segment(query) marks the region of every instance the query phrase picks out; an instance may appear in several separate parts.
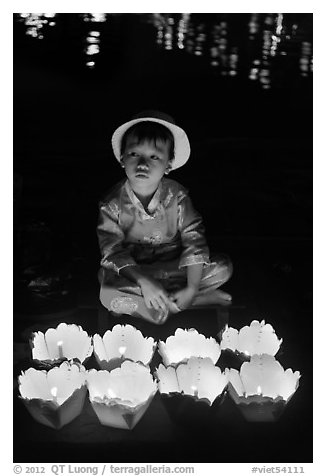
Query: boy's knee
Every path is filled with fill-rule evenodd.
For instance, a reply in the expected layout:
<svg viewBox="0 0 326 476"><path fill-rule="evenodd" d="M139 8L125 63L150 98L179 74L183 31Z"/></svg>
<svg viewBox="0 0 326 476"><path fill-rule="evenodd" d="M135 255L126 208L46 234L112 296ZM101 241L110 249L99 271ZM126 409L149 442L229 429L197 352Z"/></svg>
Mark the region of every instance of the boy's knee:
<svg viewBox="0 0 326 476"><path fill-rule="evenodd" d="M225 282L229 280L232 277L233 273L233 264L230 258L227 254L220 254L218 257L217 262L218 266L220 266L225 271L223 272L224 276Z"/></svg>

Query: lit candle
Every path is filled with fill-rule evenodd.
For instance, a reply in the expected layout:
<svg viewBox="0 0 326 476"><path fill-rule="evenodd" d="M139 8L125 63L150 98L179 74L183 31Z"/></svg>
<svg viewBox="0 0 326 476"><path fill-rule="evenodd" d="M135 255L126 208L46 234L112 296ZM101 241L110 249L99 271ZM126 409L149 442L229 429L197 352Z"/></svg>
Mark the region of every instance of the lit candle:
<svg viewBox="0 0 326 476"><path fill-rule="evenodd" d="M249 421L276 421L285 407L291 397L295 392L298 386L300 375L298 371L294 372L290 369L285 370L273 355L265 354L260 355L254 354L249 362L243 363L239 371L232 369L228 369L229 394L245 417ZM255 406L258 402L259 406Z"/></svg>
<svg viewBox="0 0 326 476"><path fill-rule="evenodd" d="M64 358L63 349L63 341L58 341L57 344L58 348L59 358L62 359Z"/></svg>
<svg viewBox="0 0 326 476"><path fill-rule="evenodd" d="M112 389L108 388L108 397L114 399L112 398L116 398L116 394L114 393Z"/></svg>
<svg viewBox="0 0 326 476"><path fill-rule="evenodd" d="M194 392L194 395L197 399L198 397L198 390L196 386L192 385L191 388Z"/></svg>
<svg viewBox="0 0 326 476"><path fill-rule="evenodd" d="M64 361L60 366L51 368L49 371L37 370L31 367L26 372L22 372L19 378L19 388L20 394L27 409L35 420L50 427L58 429L70 422L81 413L87 392L86 383L86 370L83 366L69 363Z"/></svg>
<svg viewBox="0 0 326 476"><path fill-rule="evenodd" d="M58 404L57 397L58 388L56 387L52 387L50 391L53 397L53 402L56 404Z"/></svg>
<svg viewBox="0 0 326 476"><path fill-rule="evenodd" d="M118 350L119 350L121 360L125 359L124 358L124 355L126 351L127 348L124 346L120 346Z"/></svg>
<svg viewBox="0 0 326 476"><path fill-rule="evenodd" d="M149 368L137 363L127 360L121 364L121 367L115 368L110 372L103 370L99 371L92 369L87 372L87 385L91 404L101 423L101 424L117 428L132 429L138 422L149 406L157 390L157 382L153 377Z"/></svg>

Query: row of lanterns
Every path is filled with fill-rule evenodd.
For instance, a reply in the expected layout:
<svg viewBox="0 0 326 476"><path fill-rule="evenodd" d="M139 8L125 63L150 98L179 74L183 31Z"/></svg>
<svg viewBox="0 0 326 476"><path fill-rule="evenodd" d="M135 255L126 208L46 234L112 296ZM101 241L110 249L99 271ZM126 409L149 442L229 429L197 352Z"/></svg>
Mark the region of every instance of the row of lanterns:
<svg viewBox="0 0 326 476"><path fill-rule="evenodd" d="M111 427L132 429L144 415L157 391L167 400L178 401L178 405L185 399L191 399L193 406L201 402L209 409L222 401L227 392L248 421L276 421L298 387L300 373L291 369L285 370L275 358L282 342L277 336L271 325L253 320L250 325L238 330L226 327L222 333L220 343L212 337L207 338L195 329L177 329L174 335L156 343L152 337L144 337L141 332L131 325L116 325L102 336L96 334L92 337L78 325L62 323L55 329L51 328L44 333L40 332L33 333L30 341L33 361L42 369L29 368L18 377L20 397L33 417L39 422L58 429L70 422L81 413L87 393L91 404L100 422ZM239 370L227 368L223 371L216 365L223 351L235 353L243 362ZM157 348L163 362L152 375L149 365ZM100 368L87 370L84 365L93 353Z"/></svg>

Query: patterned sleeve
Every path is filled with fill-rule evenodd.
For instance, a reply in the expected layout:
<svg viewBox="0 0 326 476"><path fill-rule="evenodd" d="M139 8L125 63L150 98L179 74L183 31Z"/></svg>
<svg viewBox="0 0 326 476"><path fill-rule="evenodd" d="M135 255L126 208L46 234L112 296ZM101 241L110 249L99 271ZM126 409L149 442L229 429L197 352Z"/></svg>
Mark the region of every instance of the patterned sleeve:
<svg viewBox="0 0 326 476"><path fill-rule="evenodd" d="M100 250L102 255L101 266L108 269L112 269L118 273L123 267L135 265L137 264L130 255L129 251L124 247L124 233L119 224L119 206L114 202L100 203L99 218L97 232Z"/></svg>
<svg viewBox="0 0 326 476"><path fill-rule="evenodd" d="M205 236L205 231L201 215L195 210L189 197L185 192L180 192L178 199L178 227L181 234L182 247L183 249L180 259L179 268L200 263L209 263L209 252Z"/></svg>

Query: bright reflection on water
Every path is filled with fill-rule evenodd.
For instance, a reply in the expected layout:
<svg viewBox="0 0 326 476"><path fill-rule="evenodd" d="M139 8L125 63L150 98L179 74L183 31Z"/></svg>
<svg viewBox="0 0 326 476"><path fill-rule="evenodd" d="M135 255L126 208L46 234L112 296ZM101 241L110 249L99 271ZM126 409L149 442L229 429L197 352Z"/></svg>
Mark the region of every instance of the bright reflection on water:
<svg viewBox="0 0 326 476"><path fill-rule="evenodd" d="M56 23L54 20L57 14L53 13L21 13L19 15L24 22L26 26L26 35L30 35L32 37L39 39L44 39L44 31L46 26L54 27Z"/></svg>
<svg viewBox="0 0 326 476"><path fill-rule="evenodd" d="M84 22L90 22L92 30L88 32L85 42L86 42L86 46L84 50L86 57L86 65L89 69L93 69L96 64L96 59L100 52L100 38L101 34L99 30L95 29L98 27L97 23L106 23L108 14L104 13L95 13L91 14L80 14Z"/></svg>
<svg viewBox="0 0 326 476"><path fill-rule="evenodd" d="M304 35L302 31L298 33L298 25L290 21L285 21L286 14L281 13L275 14L259 14L255 13L246 15L249 19L246 25L245 45L241 44L240 35L233 35L235 15L228 15L212 14L206 15L207 21L205 21L205 15L187 14L161 14L155 13L150 20L157 30L156 40L158 45L166 50L181 49L198 56L204 55L209 58L210 64L221 76L238 76L241 51L249 56L249 66L247 76L250 80L259 82L263 89L269 89L271 85L271 74L273 66L273 60L282 57L293 54L293 47L301 40L297 36ZM301 76L306 78L312 71L312 44L308 41L302 41L298 62ZM214 16L216 21L212 22Z"/></svg>
<svg viewBox="0 0 326 476"><path fill-rule="evenodd" d="M91 56L93 60L88 60L86 61L86 65L92 69L95 65L95 60L94 55L95 55L99 54L100 50L100 32L98 31L90 31L86 39L86 45L85 52L88 57Z"/></svg>
<svg viewBox="0 0 326 476"><path fill-rule="evenodd" d="M86 14L81 14L82 17L85 22L105 22L107 18L107 14L105 13L96 13L90 14L92 13L88 13Z"/></svg>
<svg viewBox="0 0 326 476"><path fill-rule="evenodd" d="M260 85L264 89L272 88L274 71L282 75L282 70L290 63L293 68L295 58L298 75L305 79L312 76L312 31L308 31L312 26L300 22L305 14L263 13L241 14L224 14L154 13L152 14L134 14L133 21L139 23L138 28L154 28L154 40L158 49L177 51L181 54L201 57L209 63L214 74L231 78L240 76ZM65 15L75 16L80 23L80 32L78 23L74 23L73 28L78 30L76 34L81 32L85 64L90 70L95 67L103 46L110 48L111 32L110 18L117 17L121 18L119 36L122 41L126 35L123 20L128 14L85 13L81 14L23 13L17 15L20 22L24 22L26 35L40 40L46 36L48 27L52 27Z"/></svg>

